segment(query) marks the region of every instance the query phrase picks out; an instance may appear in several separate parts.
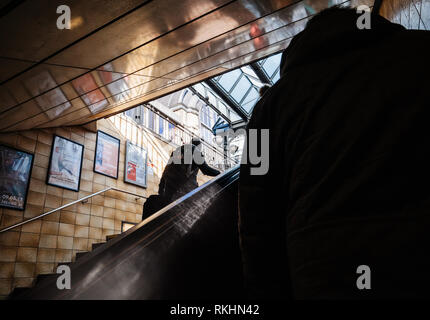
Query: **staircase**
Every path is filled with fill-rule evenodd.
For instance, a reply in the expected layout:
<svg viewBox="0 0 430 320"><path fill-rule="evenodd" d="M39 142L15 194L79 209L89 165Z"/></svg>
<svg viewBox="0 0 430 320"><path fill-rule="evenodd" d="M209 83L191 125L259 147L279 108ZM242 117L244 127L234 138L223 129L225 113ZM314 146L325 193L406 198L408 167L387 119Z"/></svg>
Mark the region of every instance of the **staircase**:
<svg viewBox="0 0 430 320"><path fill-rule="evenodd" d="M33 282L32 287L15 287L13 291L8 295L8 300L13 300L23 294L29 291L34 287L40 283L48 278L58 278L59 274L55 273L49 274L41 274L37 275L37 276ZM54 269L57 270L58 266L65 265L70 267L72 264L78 261L90 252L77 252L75 258L75 262L66 262L58 263ZM120 234L114 234L106 236L106 242L94 243L92 245L92 251L105 244Z"/></svg>

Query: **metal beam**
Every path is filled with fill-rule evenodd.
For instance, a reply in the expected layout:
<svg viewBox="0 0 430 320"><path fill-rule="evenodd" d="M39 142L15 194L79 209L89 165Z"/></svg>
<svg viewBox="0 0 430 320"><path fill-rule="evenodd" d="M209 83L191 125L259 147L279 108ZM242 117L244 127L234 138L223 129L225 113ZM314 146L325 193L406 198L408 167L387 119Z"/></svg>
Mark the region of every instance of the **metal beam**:
<svg viewBox="0 0 430 320"><path fill-rule="evenodd" d="M266 73L260 66L257 62L254 62L249 65L258 77L262 83L273 85L273 84L272 80L268 77Z"/></svg>
<svg viewBox="0 0 430 320"><path fill-rule="evenodd" d="M211 79L210 79L204 81L227 105L241 117L244 121L248 122L248 116L232 98L228 95L225 92L216 82Z"/></svg>

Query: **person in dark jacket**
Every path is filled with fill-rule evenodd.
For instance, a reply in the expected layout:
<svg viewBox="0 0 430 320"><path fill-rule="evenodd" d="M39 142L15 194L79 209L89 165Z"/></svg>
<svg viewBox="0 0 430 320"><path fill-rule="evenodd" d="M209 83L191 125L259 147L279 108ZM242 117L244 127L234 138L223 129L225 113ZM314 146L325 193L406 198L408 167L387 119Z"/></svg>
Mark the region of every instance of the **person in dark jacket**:
<svg viewBox="0 0 430 320"><path fill-rule="evenodd" d="M430 123L429 57L430 31L412 31L372 14L371 29L358 29L356 23L358 15L355 10L335 8L324 11L313 18L302 32L296 35L284 53L281 62L281 77L255 106L248 130L268 128L270 132L269 170L266 175L250 175L251 164L242 164L239 191L239 227L246 288L250 298L275 298L322 299L430 297L430 277L430 198L428 185L430 181Z"/></svg>
<svg viewBox="0 0 430 320"><path fill-rule="evenodd" d="M199 169L204 174L210 176L217 176L220 172L207 164L201 151L201 141L197 138L193 138L191 144L185 144L173 151L168 163L163 172L159 186L158 195L153 195L148 198L144 207L143 218L145 218L177 199L198 187L197 176Z"/></svg>

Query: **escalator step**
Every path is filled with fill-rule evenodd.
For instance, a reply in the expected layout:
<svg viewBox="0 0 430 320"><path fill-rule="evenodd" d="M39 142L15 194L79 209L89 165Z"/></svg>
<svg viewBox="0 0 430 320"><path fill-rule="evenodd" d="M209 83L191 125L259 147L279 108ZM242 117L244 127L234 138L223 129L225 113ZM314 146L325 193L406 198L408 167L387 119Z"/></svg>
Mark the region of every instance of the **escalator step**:
<svg viewBox="0 0 430 320"><path fill-rule="evenodd" d="M103 242L99 243L93 243L92 246L92 250L94 250L102 245L106 243L107 242Z"/></svg>
<svg viewBox="0 0 430 320"><path fill-rule="evenodd" d="M16 287L9 295L7 299L12 300L18 298L24 293L29 291L32 288L20 287Z"/></svg>
<svg viewBox="0 0 430 320"><path fill-rule="evenodd" d="M41 274L39 275L38 275L34 283L34 286L38 285L39 283L48 278L55 276L57 274Z"/></svg>
<svg viewBox="0 0 430 320"><path fill-rule="evenodd" d="M75 261L77 261L87 254L89 252L78 252L77 254L76 252L76 257Z"/></svg>
<svg viewBox="0 0 430 320"><path fill-rule="evenodd" d="M114 234L106 236L106 241L112 240L113 239L119 235L120 234Z"/></svg>

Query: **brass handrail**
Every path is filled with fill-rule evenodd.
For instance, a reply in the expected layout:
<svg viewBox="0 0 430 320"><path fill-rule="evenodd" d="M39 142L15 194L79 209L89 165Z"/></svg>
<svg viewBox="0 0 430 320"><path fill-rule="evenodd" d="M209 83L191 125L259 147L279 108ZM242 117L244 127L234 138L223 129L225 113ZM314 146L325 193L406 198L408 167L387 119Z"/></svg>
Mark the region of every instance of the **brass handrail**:
<svg viewBox="0 0 430 320"><path fill-rule="evenodd" d="M148 198L145 196L139 195L125 190L119 189L115 187L110 187L105 189L104 189L87 196L84 197L62 206L42 214L23 221L7 227L0 229L0 233L2 233L10 230L25 224L36 220L68 207L80 202L83 202L88 199L105 192L112 190L116 191L121 192L135 196L137 198L134 200L138 200L138 198Z"/></svg>

